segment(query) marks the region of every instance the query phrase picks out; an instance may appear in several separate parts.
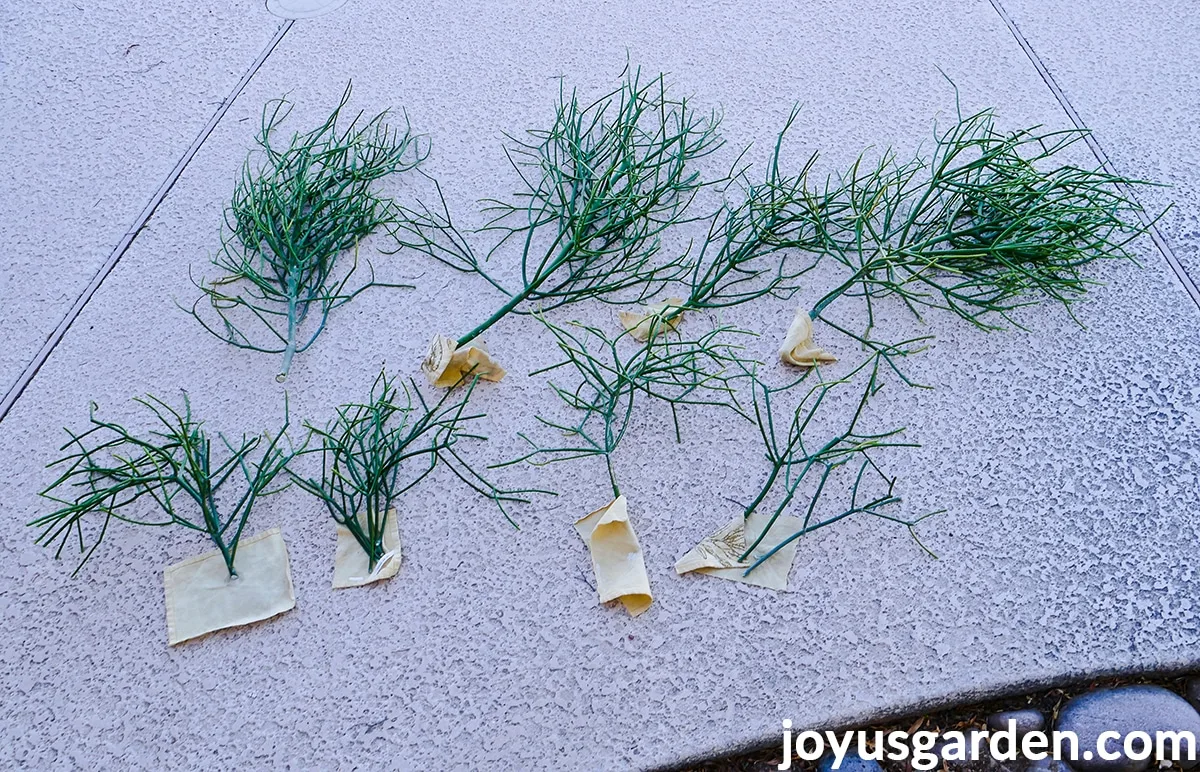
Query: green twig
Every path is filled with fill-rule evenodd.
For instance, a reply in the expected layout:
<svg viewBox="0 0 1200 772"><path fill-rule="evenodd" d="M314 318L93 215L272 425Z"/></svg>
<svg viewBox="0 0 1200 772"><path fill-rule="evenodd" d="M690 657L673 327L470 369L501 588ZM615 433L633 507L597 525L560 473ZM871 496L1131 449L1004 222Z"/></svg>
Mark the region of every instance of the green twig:
<svg viewBox="0 0 1200 772"><path fill-rule="evenodd" d="M516 290L507 290L486 272L481 262L455 229L443 201L441 211L425 208L406 211L405 225L396 231L401 246L416 247L456 270L480 274L508 298L472 330L456 339L460 345L470 342L510 313L532 313L591 299L614 303L643 301L686 271L686 256L660 257L660 237L667 228L688 220L686 212L697 192L706 185L692 165L721 146L718 114L697 113L687 100L669 95L664 75L645 81L637 70L628 73L622 87L589 104L561 85L555 117L549 129L528 131L525 139L509 136L508 156L523 187L508 200L488 200L486 211L491 218L482 230L500 234L488 257L514 244L520 252L521 282Z"/></svg>
<svg viewBox="0 0 1200 772"><path fill-rule="evenodd" d="M288 469L294 483L322 501L333 520L348 529L369 558L371 571L385 553L384 538L386 518L400 497L420 483L441 462L475 491L494 502L513 526L506 506L513 503L527 503L529 494L550 492L537 490L504 490L473 469L456 447L461 439L485 439L468 431L469 425L484 416L464 412L478 378L472 378L465 390L452 400L448 391L435 403L428 403L415 383L396 385L383 370L373 385L368 403L343 405L337 409L337 416L325 427L307 426L318 442L309 452L321 453L321 477L305 477Z"/></svg>
<svg viewBox="0 0 1200 772"><path fill-rule="evenodd" d="M605 461L614 496L621 495L612 458L628 431L639 396L659 401L670 405L677 442L682 440L677 411L684 406L717 406L740 411L734 381L743 362L739 348L731 339L749 333L731 328L717 328L691 341L660 336L630 347L631 338L627 332L612 339L599 329L573 323L578 333L541 319L555 337L563 360L534 374L568 367L579 380L571 387L551 383L551 388L567 406L580 413L575 423L560 423L538 416L537 421L567 437L562 445L542 446L523 434L519 435L533 448L525 455L496 466L504 466L524 462L540 465L600 455Z"/></svg>
<svg viewBox="0 0 1200 772"><path fill-rule="evenodd" d="M828 253L852 271L844 281L815 303L809 315L817 320L839 296L860 296L866 304L869 331L875 320L873 301L886 296L896 296L918 317L922 308L945 308L984 331L998 329L1006 322L1019 326L1012 313L1025 306L1047 300L1069 307L1097 282L1083 273L1094 262L1110 259L1135 260L1128 246L1148 229L1138 221L1139 206L1122 191L1143 182L1060 162L1059 157L1084 138L1085 132L1030 129L1006 133L996 128L991 110L959 118L950 129L936 135L932 156L901 164L890 151L873 167L860 159L840 181L838 215L823 222Z"/></svg>
<svg viewBox="0 0 1200 772"><path fill-rule="evenodd" d="M345 126L337 125L352 93L348 84L339 103L322 125L305 133L296 133L281 148L276 137L293 107L285 100L275 100L264 107L258 154L247 160L226 215L226 233L222 247L212 263L227 275L209 282L192 280L203 293L189 311L208 332L239 348L284 356L278 380L285 380L294 356L307 350L325 328L330 312L372 287L412 288L408 285L378 282L368 263L369 279L353 288L359 241L396 218L396 207L376 190L376 183L386 175L416 168L428 155L428 142L412 133L406 119L402 130L388 124L386 111L366 120L360 112ZM356 257L347 271L339 264L341 256L353 248ZM207 300L211 314L200 313L203 300Z"/></svg>
<svg viewBox="0 0 1200 772"><path fill-rule="evenodd" d="M803 535L856 514L867 514L908 525L911 533L917 521L910 523L882 511L901 500L894 492L895 479L885 474L875 458L886 449L919 446L901 439L903 426L873 433L860 428L869 401L881 387L881 371L890 362L883 352L875 352L856 368L833 382L824 379L819 368L812 368L794 382L774 389L761 381L755 371L747 371L753 391L753 409L749 417L757 427L770 469L757 494L742 512L749 519L773 494L777 499L773 511L756 537L749 541L740 559L746 561L793 503L805 482L813 486L800 529L746 569L747 574L786 544ZM840 429L831 432L822 419L823 409L831 403L834 392L845 389L858 382L862 390L850 419ZM776 399L780 394L806 384L811 378L813 382L793 412L784 434L776 417ZM840 493L849 498L848 507L833 515L825 515L822 503ZM892 347L889 356L905 356L914 340ZM840 469L855 470L852 479L844 484Z"/></svg>
<svg viewBox="0 0 1200 772"><path fill-rule="evenodd" d="M234 564L239 541L258 498L283 490L268 488L296 452L281 446L288 426L286 396L284 425L273 435L243 437L236 446L220 434L217 454L202 422L193 418L189 399L185 392L183 413L153 395L134 400L152 413L158 428L139 435L116 423L99 420L94 402L90 411L91 428L77 435L68 430L70 440L60 449L67 454L48 465L61 470L58 478L40 494L62 506L28 524L41 529L37 542L44 545L57 544L55 556L59 558L69 542L76 541L83 556L76 572L88 561L107 533L113 518L137 525L163 526L176 525L204 533L217 545L231 577L236 575ZM164 517L149 519L128 514L130 507L143 498L151 500ZM103 524L89 548L83 522L91 515L101 516ZM227 494L227 486L239 475L244 483L239 493ZM217 460L222 445L225 459Z"/></svg>

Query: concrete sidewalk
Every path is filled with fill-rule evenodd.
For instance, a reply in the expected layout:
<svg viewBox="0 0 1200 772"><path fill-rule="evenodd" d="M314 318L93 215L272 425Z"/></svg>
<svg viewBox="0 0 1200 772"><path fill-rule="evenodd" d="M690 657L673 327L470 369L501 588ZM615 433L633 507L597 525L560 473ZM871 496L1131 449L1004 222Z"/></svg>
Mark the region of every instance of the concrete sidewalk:
<svg viewBox="0 0 1200 772"><path fill-rule="evenodd" d="M22 526L47 507L37 498L65 426L82 427L90 399L110 418L133 416L130 398L149 392L173 400L186 388L196 412L229 433L270 428L283 412L276 357L240 352L208 336L175 305L196 299L187 272L208 276L225 206L267 100L290 93L297 127L325 115L351 79L358 109L402 108L434 144L428 167L467 226L483 222L476 201L515 190L500 138L548 122L560 74L591 95L615 85L626 60L670 79L701 107L723 107L729 159L748 142L758 170L794 102L804 104L786 159L794 167L819 148L824 169L839 169L872 144L911 152L953 114L954 94L939 68L960 87L965 109L996 106L1002 126L1070 127L1068 114L989 0L893 2L523 3L351 1L331 16L294 23L220 121L0 425L3 563L0 567L0 764L35 768L186 767L621 769L675 763L774 740L783 717L800 726L841 724L1093 674L1178 668L1196 664L1198 389L1200 312L1150 238L1140 244L1142 266L1105 265L1076 326L1059 308L1033 308L1021 317L1029 332L980 333L941 314L925 328L894 308L897 329L937 333L935 348L915 361L914 377L936 389L883 392L874 410L924 446L895 457L907 514L947 508L920 531L940 560L929 559L902 530L852 520L802 539L787 594L673 573L674 560L733 515L762 479L752 428L700 410L684 415L685 444L675 444L667 415L649 410L618 460L656 598L642 618L596 605L587 553L569 524L607 501L602 462L515 471L508 482L553 487L562 494L517 511L520 530L440 476L407 497L401 520L406 562L395 580L363 590L330 590L333 527L314 502L293 489L262 502L250 531L282 526L291 557L298 607L277 620L167 649L160 569L209 547L179 530L118 528L77 579ZM187 12L76 1L81 11L32 6L2 12L0 142L16 163L0 186L0 232L12 251L0 284L1 383L14 383L218 107L276 35L280 21L248 3ZM1005 0L1006 11L1123 173L1177 183L1146 202L1179 201L1163 229L1182 266L1196 266L1196 128L1179 101L1197 93L1199 47L1175 3L1141 3L1121 25L1106 2L1081 22L1067 8ZM412 281L418 291L372 291L336 313L319 343L297 360L286 386L294 421L325 422L335 405L365 396L380 367L414 375L431 335L470 327L497 299L484 285L404 252L372 258L383 279ZM536 413L554 409L544 378L525 374L553 361L549 337L532 319L508 318L486 336L511 377L478 393L494 441L478 451L485 462L514 456ZM763 333L753 351L769 362L796 305L767 301L736 309L724 318ZM164 62L145 73L111 74L123 46L164 40L141 66ZM556 314L612 326L613 309L583 305ZM1152 67L1152 42L1173 36L1177 65ZM1083 27L1114 42L1083 44ZM822 275L801 301L823 295Z"/></svg>
<svg viewBox="0 0 1200 772"><path fill-rule="evenodd" d="M6 171L0 178L0 226L9 252L0 276L0 340L0 403L7 407L22 376L93 279L121 254L198 137L283 23L262 9L229 0L181 10L176 3L154 1L135 6L119 2L35 2L0 9L4 41L0 54L0 122Z"/></svg>

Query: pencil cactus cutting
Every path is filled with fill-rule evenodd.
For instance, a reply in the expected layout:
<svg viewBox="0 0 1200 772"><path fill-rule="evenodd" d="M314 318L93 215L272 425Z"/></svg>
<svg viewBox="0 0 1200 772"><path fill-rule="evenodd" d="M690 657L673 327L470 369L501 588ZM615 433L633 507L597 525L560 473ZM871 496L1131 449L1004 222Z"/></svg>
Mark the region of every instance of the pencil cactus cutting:
<svg viewBox="0 0 1200 772"><path fill-rule="evenodd" d="M450 339L457 348L476 344L477 338L510 313L525 314L590 300L614 303L638 302L649 298L687 270L686 255L662 255L660 237L666 229L685 220L696 192L706 185L693 163L721 147L718 114L697 112L686 99L672 97L663 75L646 81L637 71L629 73L620 88L588 104L562 86L554 120L548 129L529 131L524 139L512 138L506 150L523 186L510 199L485 202L490 220L482 232L500 234L488 257L513 249L520 255L520 284L513 290L490 274L446 216L435 216L429 210L406 217L395 231L402 246L420 249L456 270L479 274L507 298L492 314L464 335L437 337L435 347ZM425 372L434 383L444 376L440 364L450 362L447 356L429 356Z"/></svg>
<svg viewBox="0 0 1200 772"><path fill-rule="evenodd" d="M610 339L601 329L575 324L571 330L545 321L565 359L541 372L565 368L573 377L574 385L551 384L552 389L579 418L574 423L560 423L538 416L540 423L564 436L563 444L544 446L522 434L533 450L500 466L524 462L541 465L593 457L603 458L614 499L581 519L574 525L591 552L601 602L620 599L631 614L637 616L649 608L651 597L641 549L629 513L629 503L618 483L614 456L631 425L636 405L644 398L668 403L674 415L676 438L680 438L678 411L681 407L707 405L738 409L732 381L739 370L733 366L740 353L734 340L740 331L720 327L693 340L658 334L639 342L630 330Z"/></svg>
<svg viewBox="0 0 1200 772"><path fill-rule="evenodd" d="M330 313L372 287L412 288L408 286L376 281L373 267L368 263L369 279L356 284L359 242L395 218L399 209L378 190L378 182L387 175L415 169L428 155L428 142L413 133L407 124L401 129L389 124L386 110L365 121L360 113L343 126L338 124L352 94L349 84L336 108L320 126L281 143L279 136L293 106L284 100L272 101L264 108L258 153L247 160L226 215L226 236L213 264L227 275L196 285L204 293L189 310L207 331L236 347L283 356L278 381L287 378L294 356L309 349L326 327Z"/></svg>
<svg viewBox="0 0 1200 772"><path fill-rule="evenodd" d="M70 440L61 448L65 455L49 465L61 473L41 494L60 507L28 524L41 529L39 543L56 546L56 557L76 543L83 557L76 572L88 561L109 532L113 520L141 526L175 526L205 534L218 549L167 568L164 574L169 641L172 645L216 630L269 618L295 605L286 550L278 528L245 540L244 531L259 500L281 489L272 485L295 453L285 441L288 420L275 434L244 436L236 443L218 433L216 443L193 413L185 394L182 412L152 395L135 401L153 417L154 429L136 433L115 422L101 420L93 403L89 429L77 435L69 431Z"/></svg>
<svg viewBox="0 0 1200 772"><path fill-rule="evenodd" d="M1083 272L1097 260L1132 259L1129 243L1145 232L1138 205L1124 193L1136 181L1062 162L1063 155L1084 136L1080 131L998 130L991 110L959 117L950 128L936 134L932 155L900 164L890 150L873 166L861 158L845 175L828 183L818 200L821 215L807 221L819 230L807 248L849 269L849 275L809 307L800 306L780 350L782 361L809 369L788 387L771 388L749 371L754 392L752 417L765 444L769 470L765 482L743 514L747 528L767 500L774 496L774 510L749 533L738 564L751 558L806 485L813 489L794 532L745 565L747 575L804 534L854 515L867 515L905 525L916 539L915 526L928 515L909 519L888 512L899 501L894 478L885 473L878 457L887 448L909 445L899 439L900 428L868 433L860 427L867 406L889 373L907 386L917 386L904 372L903 359L924 349L930 335L901 341L878 325L876 302L890 296L920 318L923 309L944 309L982 330L1000 329L1022 307L1049 300L1070 308L1096 281ZM829 394L856 383L861 390L852 418L842 431L819 428ZM839 370L835 358L814 341L814 320L858 343L866 357ZM783 391L805 385L809 389L794 410L785 436L774 406ZM856 304L866 327L854 330L831 311L843 303ZM691 564L701 565L711 549L692 556Z"/></svg>
<svg viewBox="0 0 1200 772"><path fill-rule="evenodd" d="M401 496L418 485L441 464L470 488L498 505L507 518L508 504L527 501L526 495L543 491L501 489L476 471L460 451L461 440L484 439L471 431L471 425L484 416L465 412L477 379L453 399L448 391L435 401L428 403L415 383L397 385L383 370L373 385L368 403L343 405L337 409L337 416L325 427L308 426L317 444L310 451L321 455L321 475L310 477L288 470L297 485L320 500L338 527L340 544L335 569L335 587L355 586L395 575L401 560L397 523Z"/></svg>
<svg viewBox="0 0 1200 772"><path fill-rule="evenodd" d="M875 301L895 296L918 317L923 309L944 309L982 329L990 330L1017 323L1013 315L1019 308L1049 300L1070 308L1096 281L1083 272L1096 261L1115 259L1134 260L1129 245L1147 230L1137 217L1142 208L1123 191L1142 183L1098 169L1087 169L1062 161L1086 132L1031 129L1005 132L997 128L990 109L958 118L949 129L936 134L931 156L901 163L890 150L873 166L861 159L842 178L832 216L819 221L823 229L822 253L848 268L851 275L820 298L810 309L810 319L829 321L825 312L843 295L861 298L869 324L863 333L844 331L867 345L875 319Z"/></svg>
<svg viewBox="0 0 1200 772"><path fill-rule="evenodd" d="M152 395L134 401L151 413L157 427L139 435L116 422L100 420L96 404L91 405L90 428L79 434L68 431L71 440L60 448L66 454L48 465L61 473L41 494L61 507L33 521L30 526L43 528L38 541L46 545L57 544L56 556L60 556L69 544L78 543L82 554L80 569L99 546L114 519L137 525L178 526L206 534L219 549L231 576L237 574L234 566L238 542L256 504L262 497L278 491L270 487L294 452L284 448L288 419L274 435L244 436L236 444L219 434L215 444L200 421L192 416L190 401L185 394L182 412ZM229 506L218 506L218 494L224 500L239 477L244 484ZM94 536L85 533L84 523L95 516L101 523ZM163 517L153 520L137 510L158 510ZM217 462L214 451L225 459Z"/></svg>

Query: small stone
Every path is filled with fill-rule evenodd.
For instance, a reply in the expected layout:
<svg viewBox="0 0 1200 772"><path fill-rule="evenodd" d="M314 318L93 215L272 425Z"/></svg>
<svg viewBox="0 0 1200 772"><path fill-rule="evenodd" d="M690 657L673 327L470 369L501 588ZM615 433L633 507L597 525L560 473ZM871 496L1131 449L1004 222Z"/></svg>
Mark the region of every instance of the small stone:
<svg viewBox="0 0 1200 772"><path fill-rule="evenodd" d="M1022 737L1032 731L1038 731L1043 729L1045 725L1044 716L1038 711L1034 709L1023 709L994 713L987 718L987 728L992 731L1007 731L1010 720L1015 722L1015 729L1018 737Z"/></svg>
<svg viewBox="0 0 1200 772"><path fill-rule="evenodd" d="M1024 772L1073 772L1072 768L1067 762L1047 757L1043 759L1029 762Z"/></svg>
<svg viewBox="0 0 1200 772"><path fill-rule="evenodd" d="M1185 699L1159 686L1137 685L1102 689L1078 696L1068 701L1058 716L1055 730L1075 732L1078 738L1080 758L1072 762L1073 767L1084 772L1143 772L1154 763L1153 754L1142 760L1134 760L1125 756L1123 746L1125 736L1134 731L1147 732L1153 743L1156 731L1191 732L1200 737L1200 715ZM1106 739L1108 753L1120 753L1117 759L1108 760L1095 753L1099 735L1105 731L1119 732L1122 740ZM1184 769L1195 768L1197 761L1179 760Z"/></svg>
<svg viewBox="0 0 1200 772"><path fill-rule="evenodd" d="M1192 706L1200 711L1200 677L1194 677L1187 680L1185 687L1185 697Z"/></svg>
<svg viewBox="0 0 1200 772"><path fill-rule="evenodd" d="M836 758L833 753L826 753L818 763L817 772L883 772L882 766L877 761L863 758L854 750L849 750L844 757L840 766L836 771L832 768Z"/></svg>
<svg viewBox="0 0 1200 772"><path fill-rule="evenodd" d="M930 753L942 760L943 768L965 772L977 772L985 769L989 772L1021 772L1022 763L996 760L991 755L988 734L985 730L973 729L962 733L962 742L949 740L944 736L930 749ZM977 746L979 750L979 758L972 758L972 752Z"/></svg>

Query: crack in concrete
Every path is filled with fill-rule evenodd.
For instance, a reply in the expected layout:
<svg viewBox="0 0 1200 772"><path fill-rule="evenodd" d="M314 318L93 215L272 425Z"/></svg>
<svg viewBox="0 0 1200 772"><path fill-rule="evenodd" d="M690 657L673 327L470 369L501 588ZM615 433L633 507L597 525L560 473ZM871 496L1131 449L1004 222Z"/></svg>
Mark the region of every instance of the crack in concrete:
<svg viewBox="0 0 1200 772"><path fill-rule="evenodd" d="M1065 93L1011 16L1007 12L1000 0L989 1L1038 72L1076 129L1083 132L1084 140L1103 168L1109 173L1120 176L1115 165L1083 121ZM1157 218L1151 218L1130 186L1122 185L1122 192L1138 205L1138 216L1156 246L1172 270L1175 278L1196 305L1200 308L1200 290L1176 256L1157 225Z"/></svg>
<svg viewBox="0 0 1200 772"><path fill-rule="evenodd" d="M141 212L60 322L47 338L35 356L0 402L0 422L4 419L100 287L148 223L156 210L237 98L293 25L295 21L289 20L280 25L273 37L219 106L155 192Z"/></svg>

